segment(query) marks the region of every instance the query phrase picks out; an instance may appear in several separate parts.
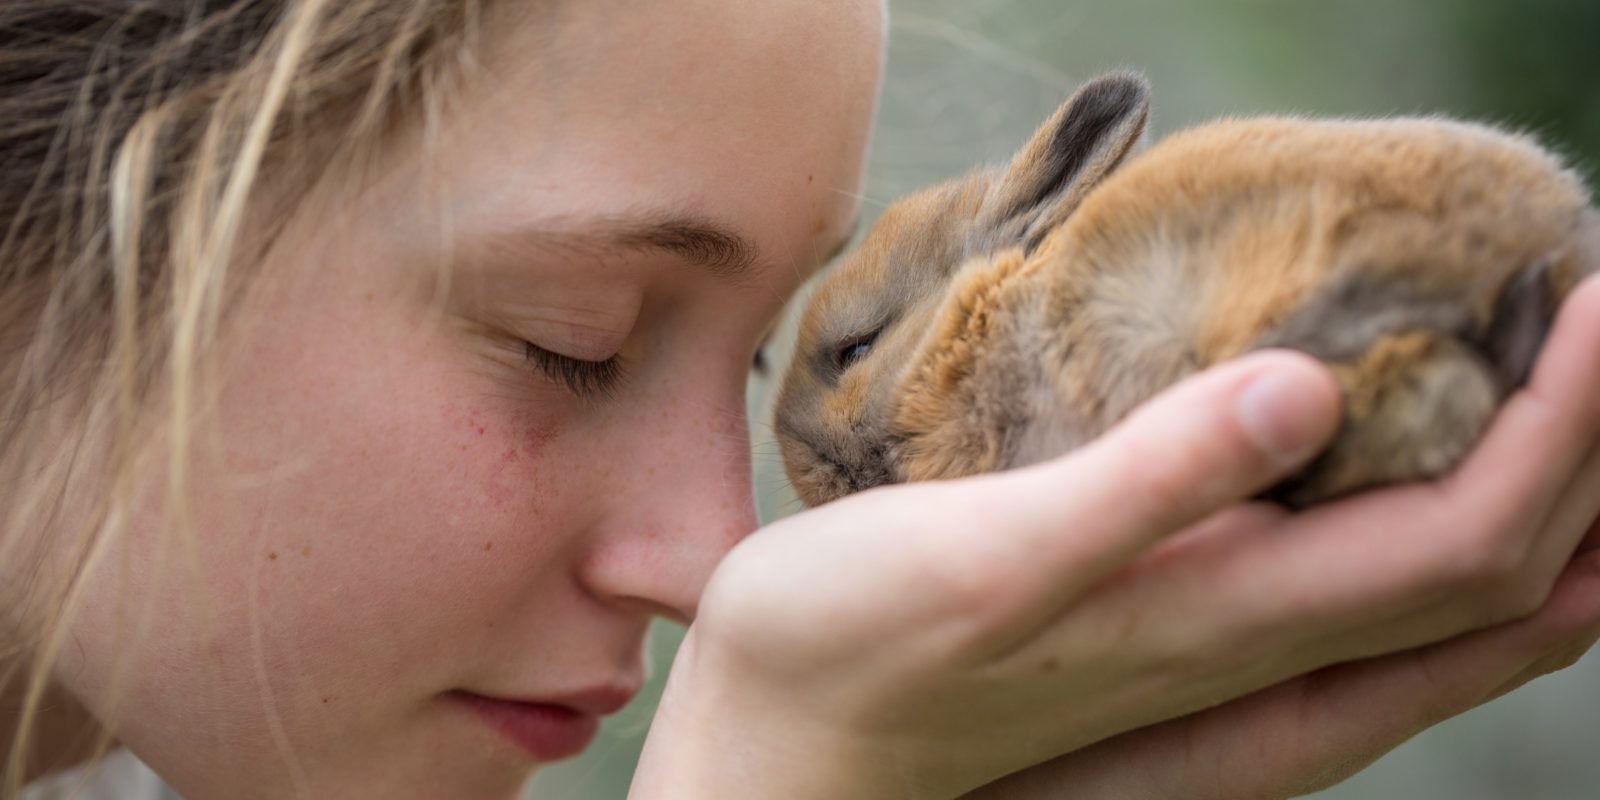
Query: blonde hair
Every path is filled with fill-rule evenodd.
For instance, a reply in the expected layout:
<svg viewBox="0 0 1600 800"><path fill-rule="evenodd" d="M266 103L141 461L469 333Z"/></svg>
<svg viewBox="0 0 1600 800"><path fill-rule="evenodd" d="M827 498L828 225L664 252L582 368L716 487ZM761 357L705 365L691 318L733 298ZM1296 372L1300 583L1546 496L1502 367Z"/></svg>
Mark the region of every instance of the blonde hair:
<svg viewBox="0 0 1600 800"><path fill-rule="evenodd" d="M103 558L122 531L143 449L140 437L159 427L168 481L167 505L182 510L187 447L202 362L242 277L229 269L248 263L329 165L369 161L401 123L435 115L442 88L469 61L479 4L469 0L8 0L0 6L0 308L0 561L16 574L0 589L0 695L24 697L11 731L0 797L18 796L31 764L30 740L68 624L96 560ZM65 579L44 567L66 555Z"/></svg>

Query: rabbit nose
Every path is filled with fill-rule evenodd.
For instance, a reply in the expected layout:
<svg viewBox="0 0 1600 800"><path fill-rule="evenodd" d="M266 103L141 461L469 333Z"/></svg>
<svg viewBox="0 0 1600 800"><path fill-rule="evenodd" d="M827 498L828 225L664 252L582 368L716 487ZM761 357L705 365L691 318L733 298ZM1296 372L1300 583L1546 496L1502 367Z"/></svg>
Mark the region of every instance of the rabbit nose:
<svg viewBox="0 0 1600 800"><path fill-rule="evenodd" d="M846 485L850 494L880 486L898 482L895 478L890 462L889 447L880 443L852 442L851 453L818 453L833 468Z"/></svg>

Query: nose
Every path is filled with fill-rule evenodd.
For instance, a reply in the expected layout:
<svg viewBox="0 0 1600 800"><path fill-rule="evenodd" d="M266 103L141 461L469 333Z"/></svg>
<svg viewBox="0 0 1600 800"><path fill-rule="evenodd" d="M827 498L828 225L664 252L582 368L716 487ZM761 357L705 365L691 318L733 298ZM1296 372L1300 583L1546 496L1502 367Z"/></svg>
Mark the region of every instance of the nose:
<svg viewBox="0 0 1600 800"><path fill-rule="evenodd" d="M715 567L731 548L758 526L752 488L749 436L741 387L715 398L686 396L618 426L631 438L626 456L613 464L598 501L605 506L579 565L579 579L590 594L613 606L668 617L686 625L694 618L700 596Z"/></svg>

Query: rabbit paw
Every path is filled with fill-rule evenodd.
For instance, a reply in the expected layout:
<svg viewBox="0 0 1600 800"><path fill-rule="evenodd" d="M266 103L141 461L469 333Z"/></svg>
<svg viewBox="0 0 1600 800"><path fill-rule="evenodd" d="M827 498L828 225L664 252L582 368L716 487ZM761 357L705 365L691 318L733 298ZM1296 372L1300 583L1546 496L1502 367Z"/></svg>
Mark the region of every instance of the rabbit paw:
<svg viewBox="0 0 1600 800"><path fill-rule="evenodd" d="M1502 396L1501 381L1494 366L1475 347L1434 331L1413 331L1381 336L1357 360L1329 364L1344 394L1345 407L1343 424L1331 447L1299 474L1269 490L1267 497L1298 509L1376 485L1434 477L1454 467L1474 444L1494 414Z"/></svg>

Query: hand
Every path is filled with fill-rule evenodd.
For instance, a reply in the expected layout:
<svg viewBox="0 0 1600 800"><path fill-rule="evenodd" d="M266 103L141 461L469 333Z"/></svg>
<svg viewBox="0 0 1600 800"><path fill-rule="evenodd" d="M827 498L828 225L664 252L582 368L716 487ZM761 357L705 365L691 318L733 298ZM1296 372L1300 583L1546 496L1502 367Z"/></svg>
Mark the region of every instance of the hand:
<svg viewBox="0 0 1600 800"><path fill-rule="evenodd" d="M1424 729L1497 698L1535 678L1575 664L1600 638L1600 553L1589 548L1566 569L1545 606L1531 618L1415 650L1326 668L1214 708L1107 740L1008 777L965 796L967 800L1095 800L1130 798L1181 797L1197 800L1265 800L1313 793L1340 783ZM1589 540L1600 539L1599 524L1590 531Z"/></svg>
<svg viewBox="0 0 1600 800"><path fill-rule="evenodd" d="M1266 354L1208 372L1161 395L1096 443L1041 467L943 484L921 484L865 493L773 525L737 548L715 574L677 662L635 783L636 795L725 796L822 797L951 797L1032 765L1139 728L1194 713L1330 665L1423 646L1528 615L1544 603L1600 508L1595 445L1600 426L1600 349L1600 282L1591 281L1568 305L1530 387L1514 396L1467 464L1445 481L1375 492L1292 517L1276 507L1236 503L1269 485L1325 442L1336 421L1334 389L1322 369L1292 354ZM1260 725L1282 717L1269 692L1212 718ZM1347 666L1335 688L1386 684ZM1287 751L1277 763L1302 776L1311 768ZM1282 396L1247 390L1266 378Z"/></svg>
<svg viewBox="0 0 1600 800"><path fill-rule="evenodd" d="M1342 781L1424 729L1498 697L1542 675L1575 663L1600 637L1600 524L1591 520L1588 533L1543 606L1533 617L1416 650L1327 668L1197 714L1120 736L1004 779L970 795L969 800L1030 800L1034 798L1107 798L1175 796L1237 800L1284 797L1316 791ZM1532 385L1507 411L1500 425L1511 425L1531 402L1555 418L1565 398L1580 399L1594 387L1593 365L1600 362L1600 280L1591 280L1569 304ZM1592 445L1581 469L1566 485L1553 524L1567 525L1593 517L1593 497L1600 496L1600 449ZM1501 464L1525 464L1508 449ZM1461 475L1444 482L1469 480Z"/></svg>

